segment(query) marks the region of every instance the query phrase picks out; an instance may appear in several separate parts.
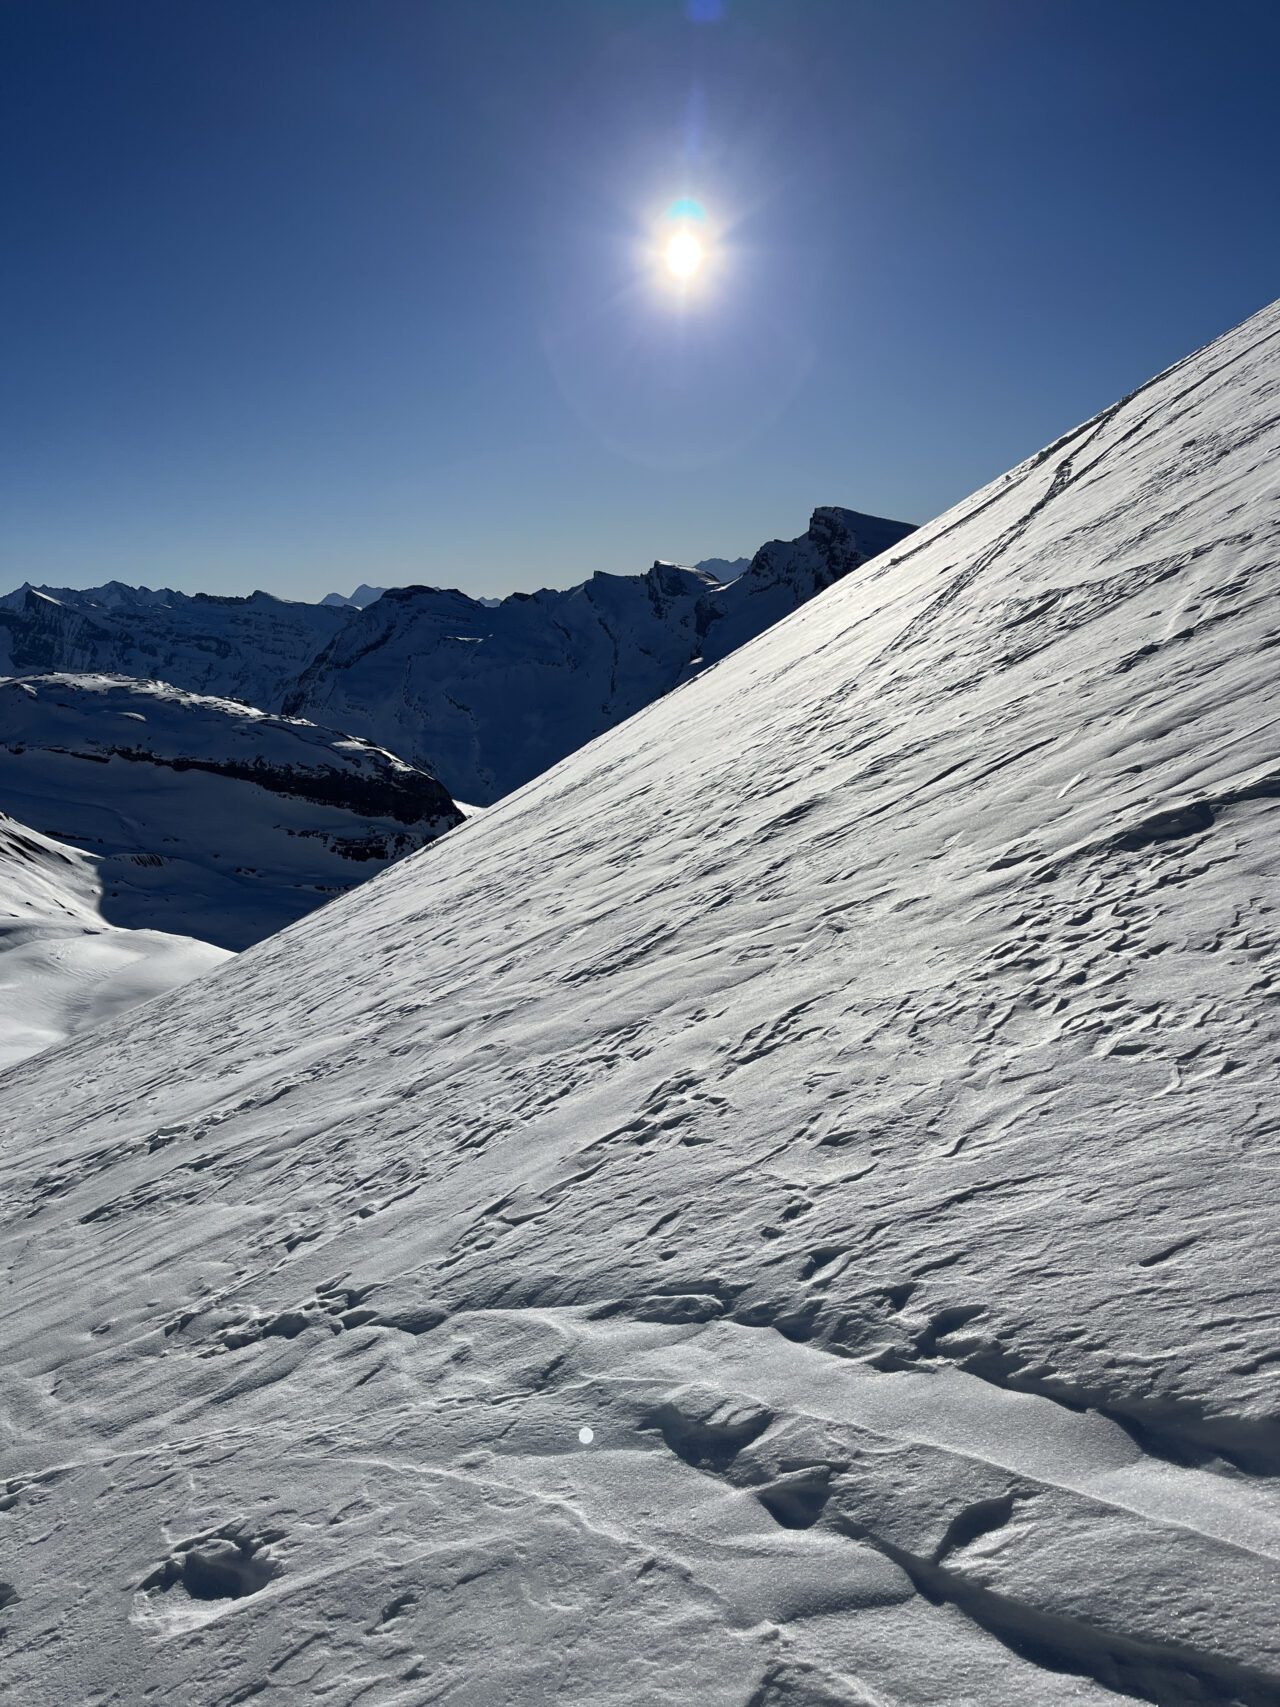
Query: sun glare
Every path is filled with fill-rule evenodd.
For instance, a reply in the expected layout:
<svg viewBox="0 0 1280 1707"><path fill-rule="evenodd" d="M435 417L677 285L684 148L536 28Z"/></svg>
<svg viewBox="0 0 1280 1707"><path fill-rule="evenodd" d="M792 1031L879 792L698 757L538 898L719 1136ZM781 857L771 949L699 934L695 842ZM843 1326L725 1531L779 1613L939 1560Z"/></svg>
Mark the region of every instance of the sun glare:
<svg viewBox="0 0 1280 1707"><path fill-rule="evenodd" d="M703 245L691 231L681 230L673 234L667 242L664 253L667 269L676 279L687 280L697 272L703 261Z"/></svg>

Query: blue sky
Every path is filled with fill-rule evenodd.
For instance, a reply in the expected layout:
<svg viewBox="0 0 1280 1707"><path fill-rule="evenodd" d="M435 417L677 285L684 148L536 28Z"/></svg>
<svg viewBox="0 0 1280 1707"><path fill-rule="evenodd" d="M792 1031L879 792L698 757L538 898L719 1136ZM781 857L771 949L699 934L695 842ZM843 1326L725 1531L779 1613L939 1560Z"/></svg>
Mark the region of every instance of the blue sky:
<svg viewBox="0 0 1280 1707"><path fill-rule="evenodd" d="M113 577L187 589L313 597L358 583L437 582L487 594L642 568L654 557L734 556L802 529L814 504L831 502L921 521L1280 293L1279 7L1274 0L399 0L5 0L0 9L0 328L0 579L87 585ZM685 300L662 282L651 256L663 208L683 194L705 204L710 263Z"/></svg>

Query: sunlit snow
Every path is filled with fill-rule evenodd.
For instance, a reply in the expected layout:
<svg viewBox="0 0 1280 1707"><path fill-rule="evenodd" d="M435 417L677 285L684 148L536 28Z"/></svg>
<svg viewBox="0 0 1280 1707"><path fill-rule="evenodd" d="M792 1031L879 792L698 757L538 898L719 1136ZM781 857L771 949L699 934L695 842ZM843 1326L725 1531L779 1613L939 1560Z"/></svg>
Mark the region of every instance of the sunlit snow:
<svg viewBox="0 0 1280 1707"><path fill-rule="evenodd" d="M3 1077L0 1666L22 1707L154 1700L765 1707L1240 1702L1280 1700L1280 1448L1275 1353L1280 1226L1275 1197L1277 773L1274 642L1280 620L1280 308L1271 308L1098 416L464 827L216 973Z"/></svg>

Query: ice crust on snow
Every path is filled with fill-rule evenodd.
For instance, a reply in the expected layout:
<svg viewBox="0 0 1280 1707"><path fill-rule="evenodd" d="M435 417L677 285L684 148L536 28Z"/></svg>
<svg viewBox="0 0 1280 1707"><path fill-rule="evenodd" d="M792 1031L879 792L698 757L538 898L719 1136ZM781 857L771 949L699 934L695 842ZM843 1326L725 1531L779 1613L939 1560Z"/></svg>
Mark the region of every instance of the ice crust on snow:
<svg viewBox="0 0 1280 1707"><path fill-rule="evenodd" d="M739 1707L994 1707L1135 1700L1270 1707L1280 1699L1276 1177L1276 639L1280 631L1280 306L1163 374L489 812L208 978L3 1078L2 1658L13 1697L33 1707L157 1698Z"/></svg>

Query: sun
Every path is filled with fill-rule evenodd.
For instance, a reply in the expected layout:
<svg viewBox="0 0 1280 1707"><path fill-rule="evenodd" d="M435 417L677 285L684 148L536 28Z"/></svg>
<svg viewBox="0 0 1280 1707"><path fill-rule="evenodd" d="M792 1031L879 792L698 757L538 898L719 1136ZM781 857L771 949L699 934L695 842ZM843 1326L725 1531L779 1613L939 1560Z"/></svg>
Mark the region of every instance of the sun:
<svg viewBox="0 0 1280 1707"><path fill-rule="evenodd" d="M687 280L697 273L704 260L703 244L694 233L686 229L675 232L667 241L664 252L665 265L672 276L680 280Z"/></svg>

